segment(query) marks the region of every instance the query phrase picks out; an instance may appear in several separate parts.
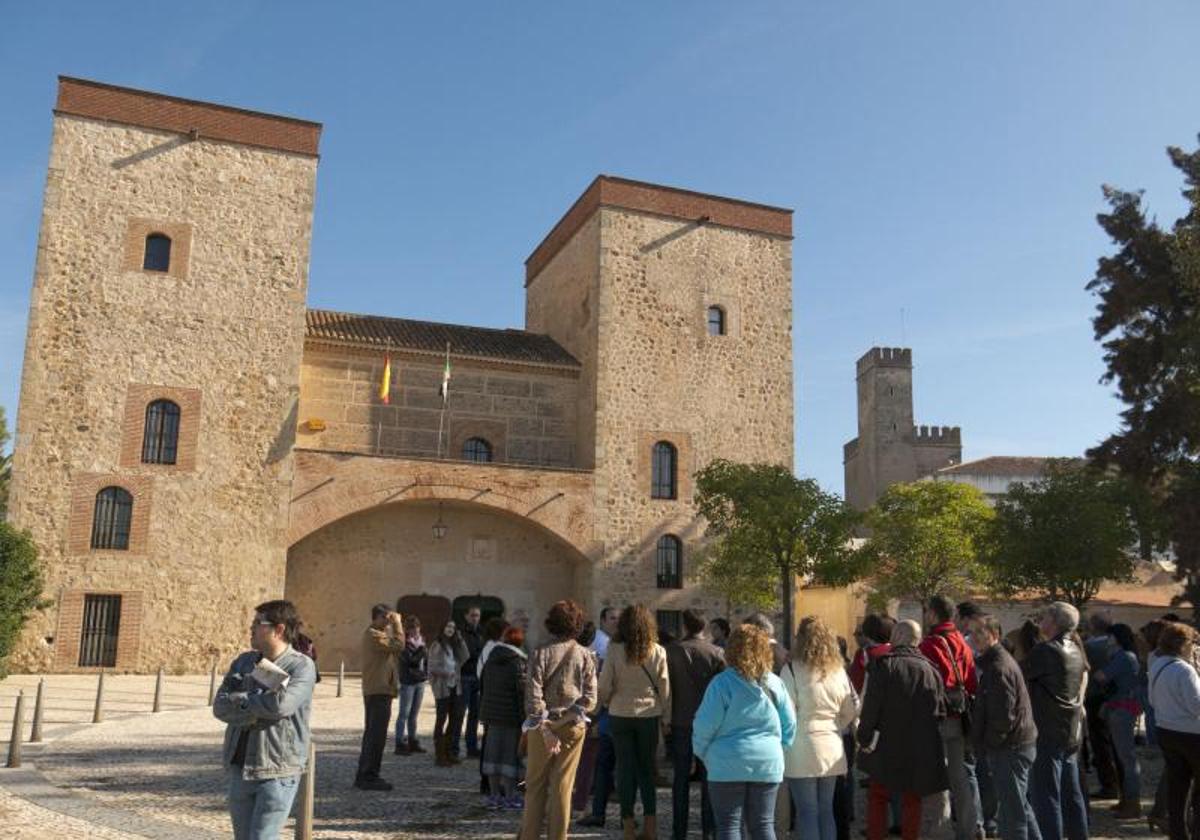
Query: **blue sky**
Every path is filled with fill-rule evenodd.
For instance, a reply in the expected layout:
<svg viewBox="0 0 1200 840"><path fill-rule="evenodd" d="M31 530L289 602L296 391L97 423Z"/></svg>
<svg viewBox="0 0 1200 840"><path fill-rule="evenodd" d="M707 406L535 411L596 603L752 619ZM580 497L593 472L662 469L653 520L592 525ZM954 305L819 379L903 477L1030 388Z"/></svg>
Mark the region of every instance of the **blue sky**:
<svg viewBox="0 0 1200 840"><path fill-rule="evenodd" d="M596 173L610 173L795 208L794 263L797 471L842 492L841 444L855 432L854 360L874 343L914 347L917 422L962 425L966 458L997 454L1076 454L1114 429L1119 406L1098 380L1104 368L1088 322L1095 303L1083 288L1109 244L1095 223L1103 183L1141 189L1161 221L1181 212L1180 180L1164 155L1167 144L1195 147L1200 125L1200 2L1062 0L1052 3L792 2L330 4L326 3L7 3L0 38L0 326L0 403L14 420L56 74L73 75L313 119L324 123L310 279L309 305L490 326L523 325L523 260Z"/></svg>

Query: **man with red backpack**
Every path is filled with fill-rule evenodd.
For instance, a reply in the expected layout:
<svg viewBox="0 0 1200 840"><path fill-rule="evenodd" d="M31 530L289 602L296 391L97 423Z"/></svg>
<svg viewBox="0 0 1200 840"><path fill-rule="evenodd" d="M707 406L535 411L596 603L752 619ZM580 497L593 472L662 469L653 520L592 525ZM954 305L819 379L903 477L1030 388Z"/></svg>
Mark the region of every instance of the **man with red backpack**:
<svg viewBox="0 0 1200 840"><path fill-rule="evenodd" d="M967 736L970 725L970 711L977 688L976 672L973 653L962 634L952 620L954 607L946 597L934 596L926 602L924 616L928 632L918 648L935 665L942 677L947 699L947 716L940 724L950 786L950 793L955 819L955 840L973 840L982 835L982 826L979 821L979 795L973 758Z"/></svg>

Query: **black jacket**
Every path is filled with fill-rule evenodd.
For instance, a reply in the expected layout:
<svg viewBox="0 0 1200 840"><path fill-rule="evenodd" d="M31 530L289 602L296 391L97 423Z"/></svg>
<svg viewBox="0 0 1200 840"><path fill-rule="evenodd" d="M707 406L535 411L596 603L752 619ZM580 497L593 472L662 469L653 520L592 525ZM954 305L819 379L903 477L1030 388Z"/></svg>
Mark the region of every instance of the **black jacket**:
<svg viewBox="0 0 1200 840"><path fill-rule="evenodd" d="M997 644L976 659L979 679L972 720L972 739L977 747L994 749L1015 748L1033 744L1037 734L1032 714L1030 699L1020 667L1004 647Z"/></svg>
<svg viewBox="0 0 1200 840"><path fill-rule="evenodd" d="M518 726L524 721L524 689L526 670L526 659L507 646L497 645L490 652L482 671L479 718L484 724Z"/></svg>
<svg viewBox="0 0 1200 840"><path fill-rule="evenodd" d="M424 643L414 648L407 644L398 655L398 677L401 685L412 685L428 681L428 662L427 649Z"/></svg>
<svg viewBox="0 0 1200 840"><path fill-rule="evenodd" d="M948 789L948 778L939 723L947 714L944 683L939 670L914 646L899 646L872 662L868 671L863 707L857 732L858 743L863 747L875 746L873 750L859 753L857 763L872 779L894 792L910 792L924 796Z"/></svg>
<svg viewBox="0 0 1200 840"><path fill-rule="evenodd" d="M480 626L473 627L465 621L460 633L466 644L468 652L468 656L461 668L462 675L476 677L478 657L484 644Z"/></svg>
<svg viewBox="0 0 1200 840"><path fill-rule="evenodd" d="M1041 746L1072 752L1078 749L1081 741L1083 708L1079 697L1085 668L1084 655L1077 644L1065 633L1052 640L1036 645L1025 660L1023 668L1032 706L1033 719L1037 730L1037 743Z"/></svg>
<svg viewBox="0 0 1200 840"><path fill-rule="evenodd" d="M690 728L710 680L725 667L723 650L700 638L690 637L666 646L668 674L671 691L671 726Z"/></svg>

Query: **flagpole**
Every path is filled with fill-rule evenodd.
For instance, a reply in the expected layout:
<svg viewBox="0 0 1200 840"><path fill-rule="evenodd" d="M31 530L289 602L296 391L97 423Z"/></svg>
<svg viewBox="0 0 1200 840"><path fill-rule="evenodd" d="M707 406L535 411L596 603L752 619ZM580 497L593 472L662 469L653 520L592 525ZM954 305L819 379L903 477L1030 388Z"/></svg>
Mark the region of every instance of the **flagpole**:
<svg viewBox="0 0 1200 840"><path fill-rule="evenodd" d="M445 414L448 401L448 380L445 372L449 370L450 350L450 342L448 341L446 345L446 356L442 390L443 402L439 419L439 427L437 449L437 456L440 460L442 448L442 442Z"/></svg>

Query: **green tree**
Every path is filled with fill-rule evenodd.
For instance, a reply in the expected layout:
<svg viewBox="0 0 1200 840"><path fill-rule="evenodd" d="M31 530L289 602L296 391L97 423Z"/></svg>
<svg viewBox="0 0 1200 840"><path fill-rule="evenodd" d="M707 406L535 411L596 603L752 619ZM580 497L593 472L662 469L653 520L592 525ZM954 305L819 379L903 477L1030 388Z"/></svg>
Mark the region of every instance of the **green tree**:
<svg viewBox="0 0 1200 840"><path fill-rule="evenodd" d="M729 568L724 572L729 578L770 567L780 592L784 615L784 637L790 639L793 632L793 583L796 576L840 575L849 557L849 543L856 515L839 497L822 491L815 480L797 478L785 467L769 464L741 464L718 458L696 474L696 505L709 524L709 533L724 541L715 561Z"/></svg>
<svg viewBox="0 0 1200 840"><path fill-rule="evenodd" d="M1064 600L1080 608L1095 596L1105 580L1119 581L1132 579L1138 537L1131 512L1132 497L1127 482L1116 475L1082 462L1063 459L1050 462L1045 477L1030 484L1015 483L997 506L991 548L988 560L994 590L1009 597L1024 592L1035 592L1052 600Z"/></svg>
<svg viewBox="0 0 1200 840"><path fill-rule="evenodd" d="M1125 406L1120 429L1087 454L1103 465L1115 464L1127 477L1141 485L1160 511L1175 556L1177 577L1186 585L1183 599L1200 612L1200 529L1195 511L1200 510L1200 151L1189 152L1173 147L1167 149L1171 162L1184 175L1187 212L1167 230L1145 214L1141 194L1104 187L1109 212L1098 215L1098 222L1118 248L1114 254L1100 258L1096 272L1086 288L1100 298L1093 323L1096 339L1102 343L1107 371L1103 381L1114 383Z"/></svg>
<svg viewBox="0 0 1200 840"><path fill-rule="evenodd" d="M857 553L858 572L866 577L879 595L889 598L911 598L924 602L936 594L952 595L965 594L979 587L984 578L981 555L987 542L990 524L995 515L980 491L969 485L947 482L920 481L892 485L866 514L866 523L872 534Z"/></svg>
<svg viewBox="0 0 1200 840"><path fill-rule="evenodd" d="M11 439L7 427L4 407L0 405L0 523L4 520L6 515L11 479L11 453L6 452Z"/></svg>
<svg viewBox="0 0 1200 840"><path fill-rule="evenodd" d="M0 521L0 676L6 674L7 660L26 621L33 612L45 606L40 597L43 586L43 581L36 548L28 532L18 531L11 525Z"/></svg>
<svg viewBox="0 0 1200 840"><path fill-rule="evenodd" d="M778 602L777 574L773 566L763 558L745 550L738 543L738 536L734 533L715 539L695 554L698 578L704 587L725 597L725 617L729 619L735 606L755 610L772 609Z"/></svg>

